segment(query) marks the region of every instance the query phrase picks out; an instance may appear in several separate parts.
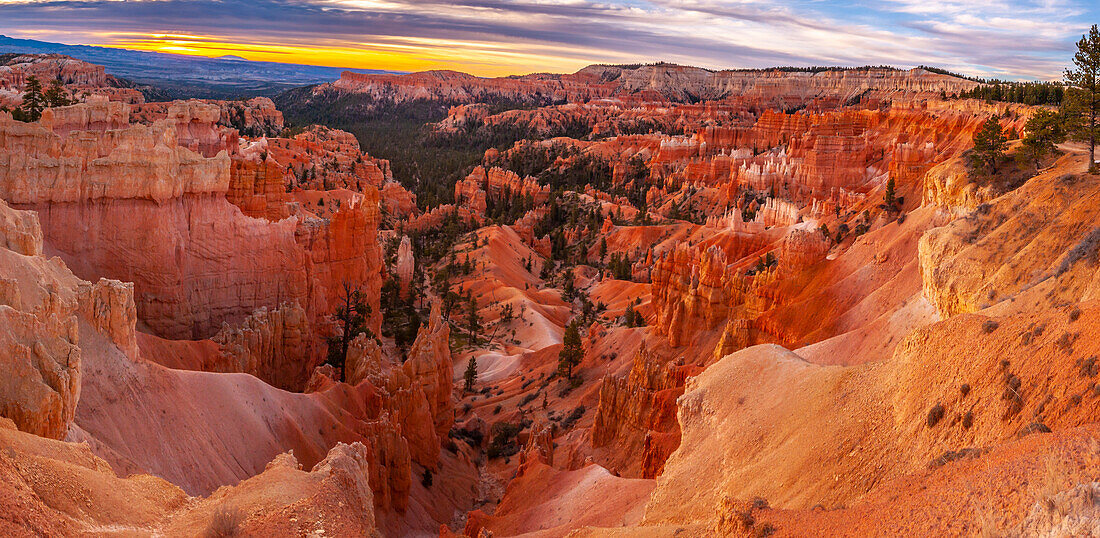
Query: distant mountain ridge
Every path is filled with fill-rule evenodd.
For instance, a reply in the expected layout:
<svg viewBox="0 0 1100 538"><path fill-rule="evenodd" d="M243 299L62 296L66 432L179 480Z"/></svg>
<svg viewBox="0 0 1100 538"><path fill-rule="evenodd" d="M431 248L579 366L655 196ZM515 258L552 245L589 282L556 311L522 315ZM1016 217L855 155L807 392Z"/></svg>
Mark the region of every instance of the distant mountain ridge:
<svg viewBox="0 0 1100 538"><path fill-rule="evenodd" d="M275 98L282 109L293 113L300 109L321 106L353 95L366 100L352 108L371 109L384 102L431 101L450 104L506 102L538 105L612 98L618 99L691 103L710 100L743 99L765 108L797 109L817 100L847 102L873 92L881 96L938 96L943 93L956 94L976 87L978 82L920 68L905 70L886 66L787 68L719 71L660 62L642 65L590 65L570 74L535 73L531 75L485 78L448 70L427 71L401 75L343 72L337 81L292 90Z"/></svg>
<svg viewBox="0 0 1100 538"><path fill-rule="evenodd" d="M86 45L70 45L26 39L19 39L0 35L0 53L64 54L78 59L105 66L112 75L163 89L170 97L194 97L227 98L276 95L290 88L330 81L339 77L343 71L376 74L400 74L394 71L329 67L254 61L231 55L214 58L129 50Z"/></svg>

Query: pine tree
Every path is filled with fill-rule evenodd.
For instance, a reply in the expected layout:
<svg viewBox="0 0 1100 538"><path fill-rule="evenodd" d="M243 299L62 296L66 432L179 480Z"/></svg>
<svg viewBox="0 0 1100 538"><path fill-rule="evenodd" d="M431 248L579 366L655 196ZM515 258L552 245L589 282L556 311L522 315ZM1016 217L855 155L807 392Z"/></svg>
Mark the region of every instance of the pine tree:
<svg viewBox="0 0 1100 538"><path fill-rule="evenodd" d="M559 353L558 370L558 374L563 376L568 379L572 380L574 368L579 365L584 355L584 349L577 325L576 321L572 321L566 328L563 338L563 346Z"/></svg>
<svg viewBox="0 0 1100 538"><path fill-rule="evenodd" d="M1100 64L1100 32L1094 24L1077 44L1078 50L1073 58L1074 69L1067 69L1064 74L1064 80L1067 87L1066 98L1064 102L1064 111L1069 121L1070 134L1076 140L1089 142L1089 162L1090 170L1095 170L1095 148L1097 140L1100 136Z"/></svg>
<svg viewBox="0 0 1100 538"><path fill-rule="evenodd" d="M1037 170L1041 158L1055 150L1055 145L1066 138L1064 118L1059 114L1046 110L1040 109L1029 119L1025 126L1025 135L1017 155L1019 160L1033 162Z"/></svg>
<svg viewBox="0 0 1100 538"><path fill-rule="evenodd" d="M344 370L350 342L361 333L365 333L370 337L374 336L366 326L366 322L373 309L366 303L365 295L356 287L345 281L343 285L343 293L334 315L335 320L341 331L328 339L328 357L326 362L341 370L340 380L344 381L346 377Z"/></svg>
<svg viewBox="0 0 1100 538"><path fill-rule="evenodd" d="M468 330L471 338L471 344L476 344L477 340L477 333L481 321L477 311L477 303L468 292L467 302L468 306L467 319Z"/></svg>
<svg viewBox="0 0 1100 538"><path fill-rule="evenodd" d="M464 373L464 391L468 392L472 391L477 380L477 368L476 357L471 357L467 367Z"/></svg>
<svg viewBox="0 0 1100 538"><path fill-rule="evenodd" d="M991 174L995 174L998 161L1002 158L1008 141L996 117L990 117L973 136L974 149L971 157L973 166L989 166Z"/></svg>
<svg viewBox="0 0 1100 538"><path fill-rule="evenodd" d="M25 90L20 107L13 116L15 119L26 122L33 122L40 119L42 110L45 108L42 85L36 76L29 76L26 81Z"/></svg>
<svg viewBox="0 0 1100 538"><path fill-rule="evenodd" d="M636 313L633 308L633 303L627 305L627 307L624 313L624 323L626 327L631 328L635 327Z"/></svg>
<svg viewBox="0 0 1100 538"><path fill-rule="evenodd" d="M895 195L895 181L892 177L887 180L885 199L885 203L888 207L888 208L892 209L896 202Z"/></svg>
<svg viewBox="0 0 1100 538"><path fill-rule="evenodd" d="M68 93L65 89L61 80L57 78L53 79L43 95L43 99L47 107L58 107L71 105L75 102L69 98Z"/></svg>

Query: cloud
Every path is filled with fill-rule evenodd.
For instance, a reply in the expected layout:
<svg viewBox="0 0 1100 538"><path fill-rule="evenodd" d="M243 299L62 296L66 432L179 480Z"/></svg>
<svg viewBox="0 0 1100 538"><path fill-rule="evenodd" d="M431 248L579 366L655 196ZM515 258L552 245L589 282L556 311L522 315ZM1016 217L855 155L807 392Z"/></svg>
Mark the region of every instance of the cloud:
<svg viewBox="0 0 1100 538"><path fill-rule="evenodd" d="M215 55L231 49L248 58L342 66L409 69L458 68L485 75L579 68L587 63L667 60L714 68L838 64L938 65L970 74L1046 78L1057 77L1087 21L1100 15L1088 0L886 0L862 7L834 0L793 0L785 2L674 0L461 0L454 2L399 0L152 0L123 2L104 0L46 0L13 2L0 0L0 33L21 37ZM166 34L192 36L168 40Z"/></svg>

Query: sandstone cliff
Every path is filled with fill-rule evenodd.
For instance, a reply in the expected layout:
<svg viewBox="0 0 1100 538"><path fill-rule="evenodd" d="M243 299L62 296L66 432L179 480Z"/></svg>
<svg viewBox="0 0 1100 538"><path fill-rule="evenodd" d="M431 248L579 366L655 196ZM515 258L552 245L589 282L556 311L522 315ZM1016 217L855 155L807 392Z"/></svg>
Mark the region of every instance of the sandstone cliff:
<svg viewBox="0 0 1100 538"><path fill-rule="evenodd" d="M198 102L170 106L169 119L115 129L118 124L91 120L112 114L125 126L128 109L112 110L113 104L99 103L67 107L88 113L66 115L90 120L84 126L65 120L66 132L59 134L46 129L56 116L47 116L41 125L17 123L0 113L0 195L19 206L39 210L46 239L80 276L91 279L105 277L134 282L138 316L157 335L172 337L210 337L226 322L239 323L255 309L297 300L315 322L328 313L342 281L362 282L375 302L380 284L380 252L373 231L380 221L378 190L364 185L361 194L352 194L329 219L308 216L271 222L246 217L225 200L231 184L230 152L236 139L216 125L219 109ZM180 146L185 142L198 151L218 154L208 158ZM376 307L370 325L376 330L382 319ZM265 217L273 207L265 204Z"/></svg>

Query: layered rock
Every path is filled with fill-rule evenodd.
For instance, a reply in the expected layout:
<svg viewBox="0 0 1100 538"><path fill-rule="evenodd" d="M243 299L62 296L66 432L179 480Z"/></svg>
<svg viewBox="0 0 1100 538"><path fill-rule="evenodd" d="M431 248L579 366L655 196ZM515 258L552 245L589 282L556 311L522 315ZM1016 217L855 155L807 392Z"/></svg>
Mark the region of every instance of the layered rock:
<svg viewBox="0 0 1100 538"><path fill-rule="evenodd" d="M1067 302L1086 301L1100 297L1100 285L1096 278L1097 250L1100 246L1100 235L1095 224L1100 215L1100 183L1095 176L1066 174L1084 168L1083 159L1075 154L1064 158L1055 166L1031 179L1021 187L991 202L980 205L966 217L930 231L922 237L919 246L919 258L925 296L944 317L991 308L1003 312L1015 312Z"/></svg>
<svg viewBox="0 0 1100 538"><path fill-rule="evenodd" d="M454 404L452 392L452 384L454 375L450 344L450 331L449 324L443 321L439 304L435 303L432 307L428 325L420 330L408 353L408 357L402 367L406 373L423 391L430 407L436 433L441 439L446 437L454 421Z"/></svg>
<svg viewBox="0 0 1100 538"><path fill-rule="evenodd" d="M130 87L132 83L117 78L106 73L104 66L92 64L62 54L21 54L8 56L0 63L0 106L16 106L21 103L26 82L29 77L36 77L44 86L53 80L60 80L71 97L81 99L89 95L103 96L113 101L138 104L144 102L144 96L137 90Z"/></svg>
<svg viewBox="0 0 1100 538"><path fill-rule="evenodd" d="M313 334L307 314L299 303L285 303L274 309L261 308L255 311L240 324L232 327L227 324L212 338L219 346L226 360L222 371L250 373L277 387L289 390L299 390L305 385L321 358L317 351L321 346L311 338Z"/></svg>
<svg viewBox="0 0 1100 538"><path fill-rule="evenodd" d="M452 395L453 367L449 341L449 326L442 320L439 305L434 304L428 326L422 326L403 363L399 363L384 354L375 340L364 333L359 335L350 342L345 367L345 383L373 389L394 421L402 425L400 433L407 441L412 459L424 467L435 469L439 463L442 440L446 439L454 422L454 404Z"/></svg>
<svg viewBox="0 0 1100 538"><path fill-rule="evenodd" d="M59 438L64 435L73 419L81 388L81 353L77 328L78 296L73 287L77 281L62 264L51 264L41 257L41 234L33 213L13 210L0 199L0 244L7 244L0 252L0 348L5 374L0 382L0 416L12 419L20 430L47 437Z"/></svg>
<svg viewBox="0 0 1100 538"><path fill-rule="evenodd" d="M690 340L695 331L713 329L734 315L751 320L773 305L775 301L764 291L778 276L774 270L755 274L745 274L746 266L731 265L724 250L713 247L702 251L682 245L654 262L651 275L656 316L655 330L660 334L667 335L671 345L678 346ZM735 261L756 250L748 245L763 246L764 236L755 236L740 247L750 249L734 257Z"/></svg>
<svg viewBox="0 0 1100 538"><path fill-rule="evenodd" d="M627 376L605 376L600 384L598 409L591 433L592 446L596 448L609 446L618 465L616 469L624 476L638 476L644 478L654 478L661 473L666 459L679 444L680 430L675 418L676 410L675 401L682 393L687 370L683 365L663 360L660 356L643 348L635 354L630 372ZM629 453L635 461L621 461L621 457Z"/></svg>
<svg viewBox="0 0 1100 538"><path fill-rule="evenodd" d="M226 199L241 209L244 214L254 218L262 218L273 221L278 221L289 217L291 212L289 205L291 197L287 194L285 172L282 165L273 159L233 159L230 171L230 179Z"/></svg>
<svg viewBox="0 0 1100 538"><path fill-rule="evenodd" d="M255 137L274 137L282 133L285 127L282 113L275 106L274 102L266 97L256 97L246 100L191 100L215 106L219 109L218 125L236 130L240 136ZM135 107L133 111L134 121L140 123L152 123L157 120L168 118L171 114L169 109L173 106L173 102L156 102L154 103L145 103Z"/></svg>
<svg viewBox="0 0 1100 538"><path fill-rule="evenodd" d="M268 138L250 146L251 154L263 153L279 162L286 170L286 183L302 189L327 190L342 188L362 193L369 185L379 189L386 183L393 180L388 160L373 158L361 152L357 139L350 133L314 124L292 138Z"/></svg>
<svg viewBox="0 0 1100 538"><path fill-rule="evenodd" d="M328 219L309 215L272 222L248 218L226 201L232 175L237 177L234 199L243 203L247 189L241 187L244 167L231 168L228 155L234 139L214 124L219 110L207 104L186 102L170 107L170 119L118 129L97 130L104 125L95 121L79 130L69 121L64 137L39 125L16 122L3 113L0 119L0 195L18 205L39 210L46 237L78 275L91 279L105 277L134 282L138 315L151 330L161 336L198 338L212 336L225 322L238 323L257 309L297 301L315 321L328 313L344 281L362 284L375 305L380 287L380 253L374 233L380 219L378 191L368 184L361 193L350 194ZM267 203L271 182L262 180L265 216L278 216L279 203ZM206 158L180 145L183 136L193 148L218 155ZM376 331L382 321L378 307L369 323Z"/></svg>
<svg viewBox="0 0 1100 538"><path fill-rule="evenodd" d="M42 234L34 212L14 210L0 199L0 354L6 374L0 382L0 416L10 418L20 430L46 437L59 438L65 435L74 417L82 386L82 355L79 326L81 319L113 341L133 360L138 356L135 334L136 317L131 286L115 281L101 280L94 284L78 280L58 258L48 260L42 256Z"/></svg>
<svg viewBox="0 0 1100 538"><path fill-rule="evenodd" d="M16 122L9 113L0 113L0 196L12 204L32 204L85 202L103 199L148 200L160 203L189 194L225 193L228 183L228 155L222 154L209 159L199 156L180 145L176 125L166 120L149 126L131 126L121 130L110 130L128 116L124 106L118 113L119 119L100 123L96 109L118 108L105 102L83 105L75 105L45 116L46 120L41 124ZM43 127L55 125L61 113L70 118L79 117L88 121L87 125L76 126L68 122L60 122L63 131L60 135ZM86 114L74 114L75 110L87 110ZM95 129L101 126L109 129L102 132Z"/></svg>
<svg viewBox="0 0 1100 538"><path fill-rule="evenodd" d="M539 74L518 77L482 78L451 71L432 71L403 75L343 73L338 81L318 86L310 91L313 98L331 92L365 94L375 100L399 103L414 99L440 100L455 103L471 103L502 98L514 101L543 104L560 101L583 102L596 98L636 96L651 100L692 101L700 99L715 100L733 96L765 106L772 104L791 106L804 105L819 99L828 99L837 104L858 97L869 91L884 93L958 93L976 86L976 82L916 69L907 71L884 69L827 70L817 72L789 72L774 70L715 71L687 66L660 63L640 66L593 65L567 75Z"/></svg>
<svg viewBox="0 0 1100 538"><path fill-rule="evenodd" d="M103 334L132 360L138 360L140 354L138 345L136 328L137 314L134 298L134 287L132 283L105 279L101 279L93 284L81 283L80 290L80 307L81 313L94 329Z"/></svg>
<svg viewBox="0 0 1100 538"><path fill-rule="evenodd" d="M399 245L396 258L394 272L399 284L401 297L406 298L408 297L409 288L412 281L415 268L415 260L413 254L411 242L409 236L402 236Z"/></svg>

